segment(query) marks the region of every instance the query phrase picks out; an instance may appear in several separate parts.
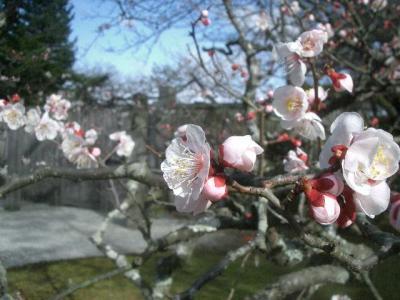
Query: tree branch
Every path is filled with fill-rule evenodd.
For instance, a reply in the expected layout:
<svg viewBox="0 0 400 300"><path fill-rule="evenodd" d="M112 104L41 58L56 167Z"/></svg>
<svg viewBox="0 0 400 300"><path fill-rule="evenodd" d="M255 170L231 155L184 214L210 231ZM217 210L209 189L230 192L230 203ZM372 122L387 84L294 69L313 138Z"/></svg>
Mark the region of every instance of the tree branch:
<svg viewBox="0 0 400 300"><path fill-rule="evenodd" d="M265 289L246 299L251 300L258 300L265 299L272 300L283 299L288 296L316 284L335 283L345 284L349 278L349 273L344 268L330 265L322 265L324 266L311 267L285 275L281 276L278 281L272 284Z"/></svg>
<svg viewBox="0 0 400 300"><path fill-rule="evenodd" d="M149 186L166 187L166 186L161 177L151 173L149 169L145 168L140 164L131 163L133 164L123 165L114 169L112 168L86 169L72 169L48 167L34 171L31 175L12 178L11 181L0 187L0 198L12 192L22 188L39 182L47 178L59 178L78 181L98 180L117 179L129 179L134 180Z"/></svg>

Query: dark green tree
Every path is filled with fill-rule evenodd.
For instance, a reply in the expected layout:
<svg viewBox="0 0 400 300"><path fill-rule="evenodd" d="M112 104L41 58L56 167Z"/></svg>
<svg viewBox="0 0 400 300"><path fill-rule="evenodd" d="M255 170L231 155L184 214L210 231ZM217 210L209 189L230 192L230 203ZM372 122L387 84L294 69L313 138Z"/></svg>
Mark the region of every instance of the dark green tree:
<svg viewBox="0 0 400 300"><path fill-rule="evenodd" d="M69 40L71 31L70 24L73 17L72 7L67 0L0 0L0 12L4 17L5 22L0 28L0 73L2 77L0 84L0 98L16 93L22 96L28 104L38 104L47 95L58 90L68 78L74 61L74 41Z"/></svg>

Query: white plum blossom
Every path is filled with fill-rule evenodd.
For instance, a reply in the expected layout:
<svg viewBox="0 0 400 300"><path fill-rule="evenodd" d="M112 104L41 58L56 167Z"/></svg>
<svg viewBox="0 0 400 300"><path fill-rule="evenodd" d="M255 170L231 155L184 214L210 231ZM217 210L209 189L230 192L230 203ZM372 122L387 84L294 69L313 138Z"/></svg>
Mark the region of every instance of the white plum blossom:
<svg viewBox="0 0 400 300"><path fill-rule="evenodd" d="M299 148L297 148L296 151L290 150L288 153L287 158L284 159L283 163L285 172L291 173L295 173L304 171L310 169L307 165L305 160L301 158L301 154L306 154Z"/></svg>
<svg viewBox="0 0 400 300"><path fill-rule="evenodd" d="M71 104L69 100L63 99L61 95L52 94L52 95L47 98L46 103L44 107L45 110L51 113L53 117L57 120L63 120L67 119L68 115L68 112L71 106Z"/></svg>
<svg viewBox="0 0 400 300"><path fill-rule="evenodd" d="M383 9L387 6L388 2L387 0L373 0L370 5L371 9L375 12L379 11Z"/></svg>
<svg viewBox="0 0 400 300"><path fill-rule="evenodd" d="M61 148L66 158L71 162L77 165L78 168L94 168L98 167L98 162L97 158L100 156L101 152L100 148L92 147L96 141L98 135L96 130L92 129L88 130L86 133L82 130L79 124L75 122L71 122L65 126L64 131L62 135L63 139L61 144Z"/></svg>
<svg viewBox="0 0 400 300"><path fill-rule="evenodd" d="M399 169L400 151L400 147L394 141L392 135L383 130L372 128L368 129L356 135L347 150L346 155L342 163L343 175L347 183L354 191L363 195L369 195L372 189L375 184L385 180L396 173Z"/></svg>
<svg viewBox="0 0 400 300"><path fill-rule="evenodd" d="M34 108L30 109L29 109L27 113L26 112L25 124L24 130L29 133L35 132L34 131L36 127L39 123L41 119L41 112L39 107Z"/></svg>
<svg viewBox="0 0 400 300"><path fill-rule="evenodd" d="M296 41L285 43L277 43L275 46L275 51L279 58L284 61L287 74L289 75L289 79L292 84L298 86L302 86L304 82L307 69L305 64L302 59L317 56L322 52L323 46L328 40L328 33L324 30L314 29L314 30L303 32Z"/></svg>
<svg viewBox="0 0 400 300"><path fill-rule="evenodd" d="M325 89L320 86L318 86L318 99L323 102L324 101L325 101L328 95L328 93ZM314 88L312 88L305 91L308 98L309 103L312 104L314 103L315 99L315 92Z"/></svg>
<svg viewBox="0 0 400 300"><path fill-rule="evenodd" d="M292 1L290 5L290 8L293 14L297 14L301 12L301 8L298 1Z"/></svg>
<svg viewBox="0 0 400 300"><path fill-rule="evenodd" d="M260 29L262 31L266 31L268 29L269 25L268 18L266 12L262 11L263 12L260 12L256 19L256 27Z"/></svg>
<svg viewBox="0 0 400 300"><path fill-rule="evenodd" d="M275 114L283 120L291 121L301 119L305 114L309 106L308 100L306 94L302 88L288 85L280 87L274 91L272 105L274 109Z"/></svg>
<svg viewBox="0 0 400 300"><path fill-rule="evenodd" d="M373 218L374 216L379 214L383 212L388 208L390 201L390 188L386 182L387 181L382 181L376 185L372 185L368 195L364 195L359 193L354 193L354 201L358 209L363 212L368 216Z"/></svg>
<svg viewBox="0 0 400 300"><path fill-rule="evenodd" d="M39 141L48 140L54 140L57 136L58 133L60 129L59 123L49 117L48 112L45 112L37 126L35 128L35 133L36 137Z"/></svg>
<svg viewBox="0 0 400 300"><path fill-rule="evenodd" d="M307 112L304 116L298 119L292 120L281 120L281 126L286 129L293 129L299 134L305 138L311 140L315 140L319 138L323 140L325 139L325 130L321 120L319 116L312 112Z"/></svg>
<svg viewBox="0 0 400 300"><path fill-rule="evenodd" d="M20 103L16 103L14 104L10 104L5 106L3 111L2 112L2 116L3 120L7 123L8 127L12 130L16 130L23 126L25 123L25 107Z"/></svg>
<svg viewBox="0 0 400 300"><path fill-rule="evenodd" d="M301 44L299 51L300 56L309 58L310 57L314 57L320 54L323 50L323 46L328 40L328 33L325 31L317 29L313 29L315 30L307 31L305 32L300 35L297 41Z"/></svg>
<svg viewBox="0 0 400 300"><path fill-rule="evenodd" d="M90 149L86 147L79 147L77 148L76 148L70 153L69 160L76 165L78 169L89 168L97 168L98 166L97 156L100 154L99 149L97 148Z"/></svg>
<svg viewBox="0 0 400 300"><path fill-rule="evenodd" d="M124 131L119 131L121 132L116 132L109 135L109 138L114 141L118 141L118 145L116 147L116 152L118 156L122 156L129 157L131 154L135 146L135 143L130 135L129 135Z"/></svg>
<svg viewBox="0 0 400 300"><path fill-rule="evenodd" d="M206 210L212 203L201 195L203 188L208 177L210 166L210 147L206 140L204 132L201 127L192 124L188 124L185 131L185 135L174 138L166 150L166 159L162 162L161 167L164 179L169 187L173 192L175 196L175 205L178 211L183 212L192 212L196 214Z"/></svg>
<svg viewBox="0 0 400 300"><path fill-rule="evenodd" d="M94 145L96 142L98 138L98 134L96 130L94 129L89 129L85 134L85 140L87 145Z"/></svg>
<svg viewBox="0 0 400 300"><path fill-rule="evenodd" d="M317 28L321 30L326 32L327 34L328 39L333 37L334 35L335 34L333 29L330 23L324 23L326 24L319 23L318 25L317 23Z"/></svg>
<svg viewBox="0 0 400 300"><path fill-rule="evenodd" d="M300 56L299 51L300 46L299 42L290 42L288 43L279 43L275 45L275 51L278 55L279 59L283 61L285 65L286 72L288 75L291 83L296 86L302 86L304 82L307 69L305 64L302 60Z"/></svg>
<svg viewBox="0 0 400 300"><path fill-rule="evenodd" d="M362 117L358 113L352 112L345 112L338 116L335 120L331 125L330 130L331 135L326 142L320 154L319 161L320 167L324 169L328 168L330 166L329 161L333 154L331 150L333 146L338 145L343 145L347 147L350 143L355 135L360 132L364 129L364 122Z"/></svg>
<svg viewBox="0 0 400 300"><path fill-rule="evenodd" d="M392 135L382 130L373 128L364 129L364 123L361 116L356 113L343 113L335 120L331 126L331 130L332 134L326 143L320 155L320 166L323 168L329 167L331 163L330 158L339 158L333 162L338 162L341 160L342 173L346 183L354 192L354 201L359 210L372 217L383 212L388 206L390 199L390 189L385 180L397 172L399 167L400 155L400 148L394 141ZM333 147L341 146L339 153L333 153Z"/></svg>

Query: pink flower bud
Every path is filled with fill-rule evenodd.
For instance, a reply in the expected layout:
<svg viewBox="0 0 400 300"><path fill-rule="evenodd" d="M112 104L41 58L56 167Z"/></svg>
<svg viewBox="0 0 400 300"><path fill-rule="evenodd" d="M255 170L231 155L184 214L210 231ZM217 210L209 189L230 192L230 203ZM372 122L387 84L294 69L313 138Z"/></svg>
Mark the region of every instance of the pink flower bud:
<svg viewBox="0 0 400 300"><path fill-rule="evenodd" d="M392 203L390 208L389 219L390 223L396 230L400 231L400 202L399 200Z"/></svg>
<svg viewBox="0 0 400 300"><path fill-rule="evenodd" d="M285 142L290 140L290 138L288 134L287 133L283 133L279 135L276 140L278 142Z"/></svg>
<svg viewBox="0 0 400 300"><path fill-rule="evenodd" d="M254 167L257 155L261 154L264 150L256 143L252 139L249 134L245 136L232 136L225 140L223 144L219 148L220 161L224 166L229 167L235 168L245 172L251 172Z"/></svg>
<svg viewBox="0 0 400 300"><path fill-rule="evenodd" d="M91 154L95 157L99 157L101 154L101 149L97 147L95 147L91 149Z"/></svg>
<svg viewBox="0 0 400 300"><path fill-rule="evenodd" d="M294 138L291 138L290 141L294 147L301 147L302 143L302 141L298 139Z"/></svg>
<svg viewBox="0 0 400 300"><path fill-rule="evenodd" d="M240 65L235 63L231 65L231 68L233 71L237 71L240 67Z"/></svg>
<svg viewBox="0 0 400 300"><path fill-rule="evenodd" d="M211 20L207 17L203 17L202 16L201 21L204 26L208 26L211 25Z"/></svg>
<svg viewBox="0 0 400 300"><path fill-rule="evenodd" d="M248 112L246 116L246 120L254 120L256 117L256 111L251 111L249 112Z"/></svg>
<svg viewBox="0 0 400 300"><path fill-rule="evenodd" d="M315 221L323 225L333 224L338 218L340 214L340 207L336 197L334 195L327 193L320 193L321 206L315 206L311 204L310 207L310 211Z"/></svg>
<svg viewBox="0 0 400 300"><path fill-rule="evenodd" d="M320 177L312 180L312 185L314 189L316 189L321 192L326 192L332 194L336 196L340 195L343 191L344 187L344 183L342 179L337 175L333 173L326 173Z"/></svg>
<svg viewBox="0 0 400 300"><path fill-rule="evenodd" d="M372 119L371 117L370 124L372 127L377 127L379 124L379 119L377 117L373 117Z"/></svg>
<svg viewBox="0 0 400 300"><path fill-rule="evenodd" d="M213 201L217 201L222 199L226 197L228 193L228 191L225 178L218 176L213 176L208 178L204 185L202 193L207 200Z"/></svg>
<svg viewBox="0 0 400 300"><path fill-rule="evenodd" d="M334 86L335 91L340 92L345 90L352 94L353 88L353 82L352 78L349 74L345 73L339 73L335 72L335 70L331 68L327 68L325 71L326 73L330 78L332 82L333 88Z"/></svg>
<svg viewBox="0 0 400 300"><path fill-rule="evenodd" d="M21 96L20 98L19 94L15 93L16 94L13 94L11 98L11 102L16 103L17 103L21 100Z"/></svg>

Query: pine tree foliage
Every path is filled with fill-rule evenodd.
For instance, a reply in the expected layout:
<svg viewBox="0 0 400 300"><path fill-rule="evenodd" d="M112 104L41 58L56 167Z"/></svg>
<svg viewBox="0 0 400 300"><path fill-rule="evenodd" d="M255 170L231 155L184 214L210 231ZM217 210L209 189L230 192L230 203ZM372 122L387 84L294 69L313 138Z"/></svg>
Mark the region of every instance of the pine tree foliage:
<svg viewBox="0 0 400 300"><path fill-rule="evenodd" d="M0 12L4 17L3 26L0 27L0 96L4 98L14 93L18 93L25 98L26 103L35 104L39 103L43 97L58 90L68 78L74 61L74 41L69 40L71 31L70 24L73 17L72 7L67 0L1 0L0 5Z"/></svg>

